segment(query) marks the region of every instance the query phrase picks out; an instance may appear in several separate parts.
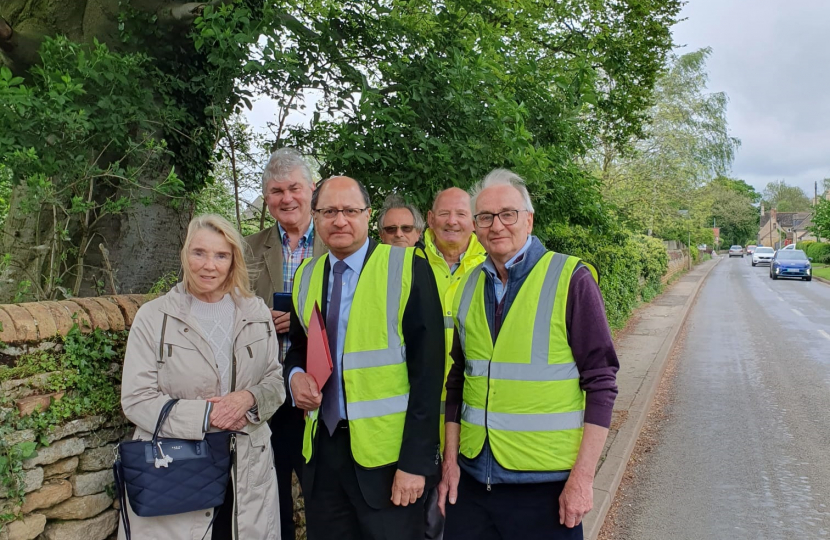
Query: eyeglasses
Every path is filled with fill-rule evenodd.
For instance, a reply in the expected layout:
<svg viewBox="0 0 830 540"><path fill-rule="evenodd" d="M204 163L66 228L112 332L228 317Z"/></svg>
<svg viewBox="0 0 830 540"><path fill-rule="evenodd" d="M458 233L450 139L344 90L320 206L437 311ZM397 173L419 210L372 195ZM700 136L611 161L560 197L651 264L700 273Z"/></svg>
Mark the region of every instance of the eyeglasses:
<svg viewBox="0 0 830 540"><path fill-rule="evenodd" d="M416 228L412 225L403 225L399 226L396 225L392 226L388 226L382 227L383 231L387 234L392 235L396 234L399 228L404 234L408 234L412 232Z"/></svg>
<svg viewBox="0 0 830 540"><path fill-rule="evenodd" d="M368 209L368 207L364 208L349 208L341 209L331 208L317 209L313 211L327 220L335 220L337 216L341 212L348 219L355 219Z"/></svg>
<svg viewBox="0 0 830 540"><path fill-rule="evenodd" d="M188 253L189 258L202 262L209 260L211 260L218 265L230 263L232 260L232 254L225 252L216 252L218 253L209 252L198 248L189 250Z"/></svg>
<svg viewBox="0 0 830 540"><path fill-rule="evenodd" d="M529 210L508 210L497 213L480 213L473 216L475 223L478 227L486 228L493 225L495 217L498 217L501 223L505 226L517 223L519 214L521 212L526 212Z"/></svg>

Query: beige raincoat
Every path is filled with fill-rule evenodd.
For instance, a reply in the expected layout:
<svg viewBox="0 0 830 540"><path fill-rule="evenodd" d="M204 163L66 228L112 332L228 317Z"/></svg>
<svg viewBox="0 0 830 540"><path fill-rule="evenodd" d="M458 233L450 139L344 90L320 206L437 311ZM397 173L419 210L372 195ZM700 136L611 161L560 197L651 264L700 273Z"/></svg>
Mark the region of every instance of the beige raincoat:
<svg viewBox="0 0 830 540"><path fill-rule="evenodd" d="M137 426L133 439L150 440L162 405L171 398L179 398L161 431L163 437L202 440L208 398L220 395L220 381L213 353L198 324L190 315L191 297L180 284L167 294L142 306L130 330L124 364L121 401L125 416ZM246 435L238 435L234 469L236 504L234 538L249 540L278 540L280 536L277 485L267 420L285 400L285 389L278 354L279 348L269 310L260 298L237 298L234 325L234 364L231 376L231 389L251 391L256 400L259 418L244 428ZM129 510L132 539L199 540L212 538L208 529L214 510L204 510L162 517L140 518ZM123 523L120 523L119 540L124 539Z"/></svg>

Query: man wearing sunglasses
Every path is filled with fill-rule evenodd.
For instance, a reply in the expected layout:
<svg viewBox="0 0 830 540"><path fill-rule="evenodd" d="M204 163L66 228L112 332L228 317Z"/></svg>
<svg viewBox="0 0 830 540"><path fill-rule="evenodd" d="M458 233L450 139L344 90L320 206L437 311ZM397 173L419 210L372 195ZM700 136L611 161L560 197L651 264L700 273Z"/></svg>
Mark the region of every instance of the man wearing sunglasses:
<svg viewBox="0 0 830 540"><path fill-rule="evenodd" d="M425 226L424 220L420 212L413 205L406 203L398 194L390 194L385 200L379 214L378 225L382 243L400 247L423 247L420 241L421 235Z"/></svg>
<svg viewBox="0 0 830 540"><path fill-rule="evenodd" d="M456 329L453 336L452 365L446 384L446 419L443 476L439 491L439 504L446 512L445 540L489 540L582 539L582 517L592 508L594 472L606 439L617 390L616 373L619 367L594 269L577 258L547 250L532 233L535 212L523 179L508 170L496 169L472 189L471 204L477 237L489 254L484 262L460 279L453 303L452 314Z"/></svg>

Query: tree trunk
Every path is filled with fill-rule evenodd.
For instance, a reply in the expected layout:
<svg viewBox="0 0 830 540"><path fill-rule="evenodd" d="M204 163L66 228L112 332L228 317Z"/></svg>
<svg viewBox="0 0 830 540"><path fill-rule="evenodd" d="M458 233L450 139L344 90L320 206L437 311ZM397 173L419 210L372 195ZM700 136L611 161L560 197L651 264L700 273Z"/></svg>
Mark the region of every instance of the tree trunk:
<svg viewBox="0 0 830 540"><path fill-rule="evenodd" d="M63 276L49 275L54 266L51 248L55 242L54 216L50 212L26 213L20 205L26 195L26 187L14 188L9 215L3 227L1 244L8 261L0 270L0 302L60 297L71 293L77 277L77 260L82 261L79 295L86 296L110 290L113 281L120 293L145 293L162 275L180 269L179 253L188 222L192 215L192 204L180 201L175 205L160 197L150 198L149 204L139 204L135 186L129 189L134 202L124 214L105 216L84 232L75 224L70 232L71 242L79 251L58 253L67 259ZM126 48L119 35L119 0L0 0L0 65L10 67L15 74L26 77L28 69L38 61L37 49L44 36L65 35L75 42L92 43L95 39L108 45L112 51ZM170 29L171 41L186 35L180 26L190 23L205 3L192 3L157 0L132 0L123 4L134 10L155 15L155 23ZM165 178L168 170L152 169L140 182L148 187ZM110 187L94 193L94 199L100 202L121 190ZM193 132L214 130L212 119L205 116L203 125L193 127ZM32 282L29 294L20 295L26 281ZM201 179L181 178L190 186ZM109 256L104 256L98 244L102 243ZM153 84L153 81L137 81L137 84ZM208 170L207 163L196 167Z"/></svg>

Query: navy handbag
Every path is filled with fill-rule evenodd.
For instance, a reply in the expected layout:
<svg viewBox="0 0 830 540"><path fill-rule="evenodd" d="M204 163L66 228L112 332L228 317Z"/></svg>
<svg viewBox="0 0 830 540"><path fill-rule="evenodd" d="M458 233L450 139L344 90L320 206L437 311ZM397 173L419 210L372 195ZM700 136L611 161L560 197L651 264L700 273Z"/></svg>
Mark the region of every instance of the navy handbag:
<svg viewBox="0 0 830 540"><path fill-rule="evenodd" d="M133 440L119 443L113 469L126 536L130 539L130 527L126 507L125 493L134 514L143 517L165 516L219 507L224 501L235 449L236 433L226 431L206 434L203 440L159 438L159 432L177 399L171 399L162 408L151 441Z"/></svg>

